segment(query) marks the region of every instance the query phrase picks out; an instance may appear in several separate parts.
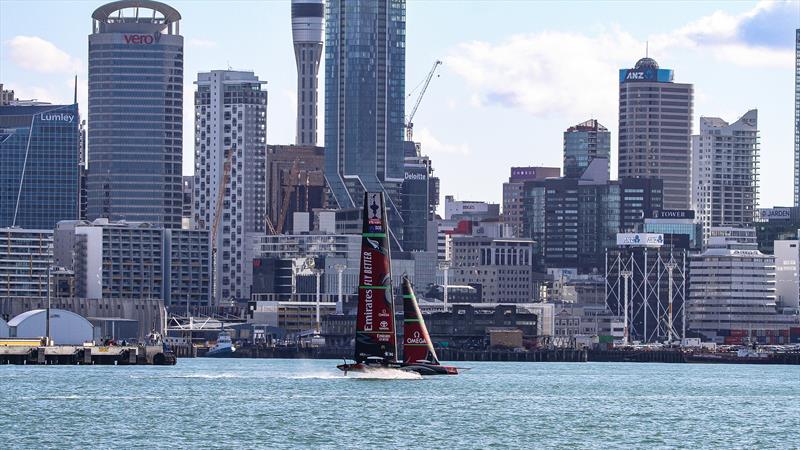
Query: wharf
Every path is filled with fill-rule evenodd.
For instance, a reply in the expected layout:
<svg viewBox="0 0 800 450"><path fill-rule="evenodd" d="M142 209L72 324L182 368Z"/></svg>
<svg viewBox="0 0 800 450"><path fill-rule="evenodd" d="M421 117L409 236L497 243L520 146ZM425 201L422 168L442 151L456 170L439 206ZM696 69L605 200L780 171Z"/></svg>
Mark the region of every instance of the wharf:
<svg viewBox="0 0 800 450"><path fill-rule="evenodd" d="M784 365L800 365L800 352L777 352L764 355L760 357L741 357L732 352L691 352L678 349L670 350L588 350L588 362L635 362L658 363L700 363L723 364L761 364Z"/></svg>
<svg viewBox="0 0 800 450"><path fill-rule="evenodd" d="M1 343L0 348L0 365L153 365L174 365L176 361L175 355L170 351L165 351L162 345L112 346L77 346L71 345L33 346L20 342L18 346L13 343Z"/></svg>

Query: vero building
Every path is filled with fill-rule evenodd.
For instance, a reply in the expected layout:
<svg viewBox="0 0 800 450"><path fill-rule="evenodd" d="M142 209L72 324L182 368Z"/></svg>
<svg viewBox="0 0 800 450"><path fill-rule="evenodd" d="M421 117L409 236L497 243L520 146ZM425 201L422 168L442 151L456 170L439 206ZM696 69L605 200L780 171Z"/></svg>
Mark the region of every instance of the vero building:
<svg viewBox="0 0 800 450"><path fill-rule="evenodd" d="M121 0L96 8L92 16L93 27L89 39L88 75L89 124L88 143L87 215L90 220L103 217L112 220L142 221L170 228L181 228L182 184L183 38L179 33L180 14L174 9L160 2L145 0Z"/></svg>

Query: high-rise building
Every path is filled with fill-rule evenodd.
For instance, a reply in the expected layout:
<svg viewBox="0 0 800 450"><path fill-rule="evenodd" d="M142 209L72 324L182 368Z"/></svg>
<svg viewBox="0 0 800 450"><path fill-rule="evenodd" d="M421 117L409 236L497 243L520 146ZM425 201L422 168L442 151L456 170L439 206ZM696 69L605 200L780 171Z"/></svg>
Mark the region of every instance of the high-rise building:
<svg viewBox="0 0 800 450"><path fill-rule="evenodd" d="M534 181L542 181L548 178L558 178L561 174L560 168L554 167L511 167L509 181L503 184L503 198L502 221L511 228L512 237L531 237L524 234L524 219L523 196L524 186L525 182Z"/></svg>
<svg viewBox="0 0 800 450"><path fill-rule="evenodd" d="M0 106L0 228L13 226L30 229L54 229L57 221L78 219L80 212L80 136L78 104L68 105L17 106Z"/></svg>
<svg viewBox="0 0 800 450"><path fill-rule="evenodd" d="M439 202L439 179L433 176L432 162L428 156L422 155L419 143L405 141L405 170L401 193L401 212L403 219L404 233L403 248L407 251L425 251L434 249L434 244L435 234L433 222Z"/></svg>
<svg viewBox="0 0 800 450"><path fill-rule="evenodd" d="M323 32L324 4L323 0L292 0L291 11L293 41L297 68L297 104L296 145L313 146L317 145L318 87L318 74L323 47Z"/></svg>
<svg viewBox="0 0 800 450"><path fill-rule="evenodd" d="M392 243L396 247L401 247L403 226L399 193L404 176L405 28L405 0L332 0L327 3L325 57L325 175L335 203L341 208L359 207L364 191L385 193Z"/></svg>
<svg viewBox="0 0 800 450"><path fill-rule="evenodd" d="M620 69L619 74L619 153L618 168L619 178L649 177L662 179L664 184L664 209L689 209L691 197L691 159L690 138L692 131L693 103L693 85L673 82L673 70L660 68L655 60L646 57L639 60L633 69Z"/></svg>
<svg viewBox="0 0 800 450"><path fill-rule="evenodd" d="M210 72L199 73L195 95L195 171L193 215L192 223L195 228L213 231L213 225L217 222L216 235L210 238L216 240L215 281L215 301L249 298L249 293L244 274L251 269L251 262L246 260L247 233L263 233L266 228L266 147L266 126L267 92L262 86L267 83L261 80L252 72L215 70Z"/></svg>
<svg viewBox="0 0 800 450"><path fill-rule="evenodd" d="M800 29L796 29L796 47L795 70L795 123L794 146L794 206L800 206Z"/></svg>
<svg viewBox="0 0 800 450"><path fill-rule="evenodd" d="M730 124L722 119L713 117L700 117L700 134L692 136L692 205L698 218L707 231L710 227L729 226L749 227L753 225L758 199L758 178L759 146L757 120L757 110L750 110L734 123Z"/></svg>
<svg viewBox="0 0 800 450"><path fill-rule="evenodd" d="M608 162L607 169L610 175L610 132L594 118L568 128L564 133L563 141L564 175L571 178L579 177L588 166L594 158L605 158Z"/></svg>
<svg viewBox="0 0 800 450"><path fill-rule="evenodd" d="M600 272L603 268L606 248L613 247L617 233L641 231L645 218L650 211L662 209L662 180L645 178L623 178L618 181L607 179L607 163L604 158L595 158L580 178L557 178L538 181L526 182L523 191L523 200L525 234L540 244L547 268L573 268L582 273Z"/></svg>
<svg viewBox="0 0 800 450"><path fill-rule="evenodd" d="M89 121L88 150L89 172L87 182L88 206L88 219L105 218L112 220L143 221L171 228L181 228L182 184L183 38L179 33L180 13L173 8L157 1L138 0L112 2L96 9L92 15L93 28L89 38L88 72L89 76Z"/></svg>
<svg viewBox="0 0 800 450"><path fill-rule="evenodd" d="M776 240L774 243L776 274L776 286L777 304L780 309L800 311L800 241L794 239L792 240Z"/></svg>

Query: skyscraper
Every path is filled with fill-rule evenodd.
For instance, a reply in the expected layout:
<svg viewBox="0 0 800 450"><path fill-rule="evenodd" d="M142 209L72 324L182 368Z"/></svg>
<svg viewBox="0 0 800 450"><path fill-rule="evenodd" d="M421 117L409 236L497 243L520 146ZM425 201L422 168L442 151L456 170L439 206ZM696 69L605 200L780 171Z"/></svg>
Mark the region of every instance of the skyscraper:
<svg viewBox="0 0 800 450"><path fill-rule="evenodd" d="M87 213L89 219L106 218L113 220L142 221L162 225L168 228L180 228L182 203L182 122L183 70L183 38L179 33L180 12L167 5L149 0L111 2L96 9L93 14L93 30L89 37L89 107Z"/></svg>
<svg viewBox="0 0 800 450"><path fill-rule="evenodd" d="M633 69L620 69L619 74L619 155L618 166L619 178L651 177L663 179L663 200L665 209L689 209L691 194L691 165L690 138L692 130L693 102L693 84L673 83L673 70L661 69L655 60L646 57L639 60Z"/></svg>
<svg viewBox="0 0 800 450"><path fill-rule="evenodd" d="M700 117L700 134L692 136L692 206L706 231L713 227L727 226L748 227L753 225L758 198L758 173L759 151L757 120L757 110L750 110L732 125L717 117Z"/></svg>
<svg viewBox="0 0 800 450"><path fill-rule="evenodd" d="M330 0L328 4L326 20L325 69L325 137L326 155L325 174L333 198L340 208L359 207L364 191L385 192L393 246L401 246L403 225L400 210L399 190L404 178L404 154L403 150L405 82L405 0Z"/></svg>
<svg viewBox="0 0 800 450"><path fill-rule="evenodd" d="M0 106L0 227L19 227L29 229L54 229L57 221L78 219L80 212L80 120L77 104L70 105Z"/></svg>
<svg viewBox="0 0 800 450"><path fill-rule="evenodd" d="M563 141L564 151L564 171L565 177L575 178L580 176L594 158L605 158L608 163L610 177L610 132L595 119L591 119L569 128L564 133Z"/></svg>
<svg viewBox="0 0 800 450"><path fill-rule="evenodd" d="M561 169L557 167L511 167L508 182L503 183L502 190L503 190L502 221L510 227L513 237L531 237L525 235L523 195L524 187L525 183L531 181L542 181L548 178L558 178L561 174Z"/></svg>
<svg viewBox="0 0 800 450"><path fill-rule="evenodd" d="M209 230L217 223L216 232L210 239L216 240L215 281L215 302L232 298L244 299L249 297L248 273L252 271L251 262L246 259L247 233L264 232L266 225L266 125L267 91L261 87L267 82L261 81L253 72L216 70L199 74L195 96L195 170L193 216L192 223L195 228Z"/></svg>
<svg viewBox="0 0 800 450"><path fill-rule="evenodd" d="M318 74L323 45L322 37L323 30L324 8L323 0L292 0L291 12L293 41L297 68L297 126L296 145L304 145L315 146L317 142L318 90Z"/></svg>
<svg viewBox="0 0 800 450"><path fill-rule="evenodd" d="M795 71L795 125L794 148L794 206L800 206L800 29L796 29L796 48Z"/></svg>

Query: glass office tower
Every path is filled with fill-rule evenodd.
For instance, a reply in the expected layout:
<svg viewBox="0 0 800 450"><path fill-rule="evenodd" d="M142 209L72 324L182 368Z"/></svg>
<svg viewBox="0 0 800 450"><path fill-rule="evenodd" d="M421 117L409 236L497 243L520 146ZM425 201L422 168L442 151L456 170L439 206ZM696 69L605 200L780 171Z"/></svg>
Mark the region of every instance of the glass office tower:
<svg viewBox="0 0 800 450"><path fill-rule="evenodd" d="M141 221L162 225L168 228L180 228L182 211L182 151L183 37L179 35L180 14L174 9L160 2L139 0L113 2L98 8L93 14L93 32L89 37L89 80L87 214L90 220L102 217L112 220Z"/></svg>

